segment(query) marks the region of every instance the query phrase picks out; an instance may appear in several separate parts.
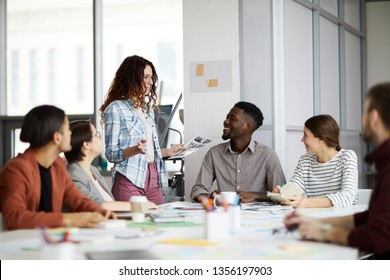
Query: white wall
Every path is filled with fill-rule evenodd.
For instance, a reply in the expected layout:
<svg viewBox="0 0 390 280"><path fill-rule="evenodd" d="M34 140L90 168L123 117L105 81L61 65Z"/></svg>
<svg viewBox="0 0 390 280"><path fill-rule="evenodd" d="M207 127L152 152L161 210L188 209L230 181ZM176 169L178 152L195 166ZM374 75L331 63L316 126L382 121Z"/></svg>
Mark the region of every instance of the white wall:
<svg viewBox="0 0 390 280"><path fill-rule="evenodd" d="M341 43L345 57L345 69L340 68L338 26L336 22L319 17L314 25L312 10L292 0L270 0L266 1L246 0L187 0L183 2L184 40L184 73L185 139L187 140L200 132L216 140L212 145L221 141L222 123L227 113L237 100L244 100L255 103L263 112L265 117L264 126L253 135L255 139L275 149L281 161L287 180L291 177L299 157L306 151L301 141L303 125L307 118L317 114L331 114L342 126L341 144L348 149L354 149L361 160L360 137L362 77L360 73L360 40L353 34L345 34L345 45ZM200 61L214 61L217 60L232 60L232 91L212 93L206 92L194 93L190 92L190 63ZM185 158L186 199L194 183L205 153L207 149ZM347 5L348 23L355 25L359 16L355 11L355 4L352 8ZM345 89L340 86L340 77L345 77ZM335 5L325 6L334 14ZM316 42L320 46L317 52L313 52ZM318 30L313 29L318 25Z"/></svg>
<svg viewBox="0 0 390 280"><path fill-rule="evenodd" d="M240 99L239 48L238 0L187 0L183 2L183 32L184 55L183 59L184 75L184 109L185 129L184 131L185 141L200 133L215 140L211 145L214 145L221 141L224 120L231 107ZM217 61L219 60L228 60L232 62L232 87L231 91L223 92L198 92L194 93L190 91L190 63L197 62ZM191 188L194 183L207 148L206 148L185 158L185 174L186 198L188 201Z"/></svg>
<svg viewBox="0 0 390 280"><path fill-rule="evenodd" d="M256 104L261 110L264 116L264 125L272 129L273 119L273 110L272 81L272 42L271 17L272 17L270 1L246 0L241 2L241 10L243 15L240 19L241 29L240 45L241 65L241 96L243 100ZM267 145L273 145L271 140Z"/></svg>
<svg viewBox="0 0 390 280"><path fill-rule="evenodd" d="M378 82L390 81L390 31L389 33L390 25L390 1L384 2L371 2L366 4L367 36L367 86L370 87Z"/></svg>

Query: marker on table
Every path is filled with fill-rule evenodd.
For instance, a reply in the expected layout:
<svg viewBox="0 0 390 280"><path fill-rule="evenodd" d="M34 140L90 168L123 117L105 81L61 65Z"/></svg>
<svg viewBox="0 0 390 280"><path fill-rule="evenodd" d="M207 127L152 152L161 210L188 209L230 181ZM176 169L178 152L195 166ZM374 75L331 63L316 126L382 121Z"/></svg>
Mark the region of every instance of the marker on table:
<svg viewBox="0 0 390 280"><path fill-rule="evenodd" d="M42 239L43 237L43 241L47 244L50 244L55 243L49 235L43 226L41 226L40 228Z"/></svg>
<svg viewBox="0 0 390 280"><path fill-rule="evenodd" d="M239 202L239 196L240 195L236 194L235 199L233 206L236 207L234 206L238 206Z"/></svg>
<svg viewBox="0 0 390 280"><path fill-rule="evenodd" d="M66 229L63 235L62 243L63 242L69 242L69 237L70 233L68 229Z"/></svg>

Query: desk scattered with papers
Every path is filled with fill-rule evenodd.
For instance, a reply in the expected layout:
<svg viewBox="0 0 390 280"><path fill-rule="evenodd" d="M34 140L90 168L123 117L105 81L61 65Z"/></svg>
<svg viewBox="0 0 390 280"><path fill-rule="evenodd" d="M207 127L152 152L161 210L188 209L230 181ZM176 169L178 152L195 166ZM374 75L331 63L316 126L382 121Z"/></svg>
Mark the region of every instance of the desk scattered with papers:
<svg viewBox="0 0 390 280"><path fill-rule="evenodd" d="M333 260L358 258L358 250L351 248L322 243L302 241L293 234L272 235L274 229L283 228L283 217L291 212L294 208L277 205L268 205L263 203L241 204L241 228L229 232L229 238L222 241L211 241L205 238L205 212L199 204L184 202L174 202L162 205L159 211L153 214L157 217L172 217L154 223L149 217L142 223L133 223L130 219L100 228L90 229L81 229L73 228L69 232L66 253L45 255L47 245L42 240L42 233L39 229L7 231L0 233L0 259L60 259L64 258L77 259L145 259L184 260L226 259L230 260L279 259L285 260L300 259L326 259ZM359 205L347 208L323 208L301 209L302 213L315 217L324 217L348 215L365 210L368 205ZM64 229L48 229L47 233L53 236L60 235Z"/></svg>

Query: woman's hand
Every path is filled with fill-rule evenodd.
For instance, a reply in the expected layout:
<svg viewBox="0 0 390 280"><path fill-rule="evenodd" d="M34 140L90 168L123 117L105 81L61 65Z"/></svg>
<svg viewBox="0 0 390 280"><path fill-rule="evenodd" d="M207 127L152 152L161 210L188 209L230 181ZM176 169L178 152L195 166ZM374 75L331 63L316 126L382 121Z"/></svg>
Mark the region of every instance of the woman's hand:
<svg viewBox="0 0 390 280"><path fill-rule="evenodd" d="M150 210L158 210L159 208L159 206L154 203L150 201L148 201L147 204L147 208Z"/></svg>
<svg viewBox="0 0 390 280"><path fill-rule="evenodd" d="M290 197L285 199L285 201L281 202L281 205L287 206L291 206L295 208L304 208L306 207L305 204L307 198L306 198L302 196L297 196L299 197Z"/></svg>
<svg viewBox="0 0 390 280"><path fill-rule="evenodd" d="M165 159L165 157L170 157L174 155L179 151L181 150L185 150L188 148L183 145L185 144L174 144L176 145L172 145L171 148L162 149L162 155Z"/></svg>
<svg viewBox="0 0 390 280"><path fill-rule="evenodd" d="M135 145L127 148L123 150L123 158L124 160L136 155L141 154L145 154L146 139L142 139Z"/></svg>
<svg viewBox="0 0 390 280"><path fill-rule="evenodd" d="M276 185L272 191L272 193L281 193L281 186L280 185Z"/></svg>
<svg viewBox="0 0 390 280"><path fill-rule="evenodd" d="M137 144L138 153L145 154L145 151L146 139L141 139L143 140L140 140Z"/></svg>

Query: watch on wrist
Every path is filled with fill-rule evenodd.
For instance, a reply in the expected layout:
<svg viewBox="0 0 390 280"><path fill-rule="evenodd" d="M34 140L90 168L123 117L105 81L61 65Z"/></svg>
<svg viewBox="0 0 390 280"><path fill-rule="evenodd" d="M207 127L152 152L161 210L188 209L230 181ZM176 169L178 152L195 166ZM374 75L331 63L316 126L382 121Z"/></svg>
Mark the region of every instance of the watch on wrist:
<svg viewBox="0 0 390 280"><path fill-rule="evenodd" d="M325 224L322 224L321 230L322 236L322 240L326 242L330 242L330 241L327 237L327 232L333 228L332 224L327 223L323 223Z"/></svg>

